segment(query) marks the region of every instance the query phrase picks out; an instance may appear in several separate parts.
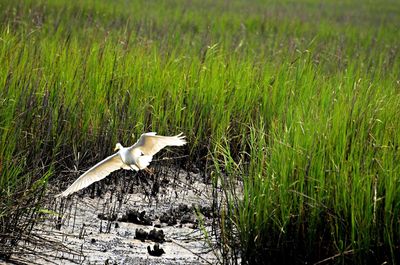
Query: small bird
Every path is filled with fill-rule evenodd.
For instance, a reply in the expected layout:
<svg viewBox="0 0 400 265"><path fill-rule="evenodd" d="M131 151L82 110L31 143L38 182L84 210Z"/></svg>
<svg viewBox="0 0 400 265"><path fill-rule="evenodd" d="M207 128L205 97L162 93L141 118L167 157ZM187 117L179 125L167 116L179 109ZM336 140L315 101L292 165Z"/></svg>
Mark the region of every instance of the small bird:
<svg viewBox="0 0 400 265"><path fill-rule="evenodd" d="M158 135L154 132L143 133L135 144L129 147L124 147L119 143L116 144L114 152L118 150L118 152L106 158L91 168L83 174L69 187L64 191L55 197L65 197L86 187L108 176L112 172L120 169L135 170L133 171L145 170L149 171L147 167L152 160L153 156L163 148L167 146L181 146L187 143L182 133L174 136L164 136Z"/></svg>

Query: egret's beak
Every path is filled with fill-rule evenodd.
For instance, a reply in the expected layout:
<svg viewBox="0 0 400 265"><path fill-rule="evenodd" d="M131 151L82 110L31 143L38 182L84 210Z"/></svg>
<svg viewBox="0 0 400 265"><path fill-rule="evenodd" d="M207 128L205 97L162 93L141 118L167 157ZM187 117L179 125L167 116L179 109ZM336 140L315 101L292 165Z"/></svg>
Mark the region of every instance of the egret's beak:
<svg viewBox="0 0 400 265"><path fill-rule="evenodd" d="M114 150L114 152L118 150L118 147L115 147Z"/></svg>

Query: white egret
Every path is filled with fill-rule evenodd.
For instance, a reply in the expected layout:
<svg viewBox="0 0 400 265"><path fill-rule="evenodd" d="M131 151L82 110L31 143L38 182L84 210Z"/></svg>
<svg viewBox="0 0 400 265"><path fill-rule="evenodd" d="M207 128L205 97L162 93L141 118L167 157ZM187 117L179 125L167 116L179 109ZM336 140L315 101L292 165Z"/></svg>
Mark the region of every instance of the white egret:
<svg viewBox="0 0 400 265"><path fill-rule="evenodd" d="M154 132L150 132L142 134L138 141L133 145L129 147L124 147L119 143L116 144L115 151L119 150L118 152L106 158L91 168L83 174L69 187L64 191L55 197L65 197L86 187L108 176L112 172L121 169L133 170L138 171L143 169L148 170L147 167L152 160L152 157L163 148L167 146L181 146L187 143L182 133L175 136L164 136L158 135Z"/></svg>

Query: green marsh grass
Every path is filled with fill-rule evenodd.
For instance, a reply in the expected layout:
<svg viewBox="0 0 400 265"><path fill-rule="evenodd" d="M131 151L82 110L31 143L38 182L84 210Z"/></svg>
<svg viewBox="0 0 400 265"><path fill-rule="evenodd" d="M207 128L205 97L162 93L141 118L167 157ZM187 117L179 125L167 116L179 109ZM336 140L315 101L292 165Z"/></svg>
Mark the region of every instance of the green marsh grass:
<svg viewBox="0 0 400 265"><path fill-rule="evenodd" d="M224 262L230 263L239 255L244 263L278 262L285 259L289 262L348 261L363 263L367 261L396 263L399 247L400 103L398 27L400 7L397 2L383 0L361 4L356 0L319 2L315 1L220 1L84 1L73 3L58 1L1 1L0 7L0 179L2 242L10 242L16 233L9 230L12 224L22 225L22 218L32 226L48 180L69 183L60 173L78 163L82 168L109 154L116 141L130 145L143 131L156 131L161 134L184 132L190 143L185 151L189 154L188 164L195 163L212 176L216 190L222 184L225 205L220 205L219 235ZM29 231L21 228L12 246ZM11 251L1 249L3 256ZM13 209L21 209L16 215Z"/></svg>

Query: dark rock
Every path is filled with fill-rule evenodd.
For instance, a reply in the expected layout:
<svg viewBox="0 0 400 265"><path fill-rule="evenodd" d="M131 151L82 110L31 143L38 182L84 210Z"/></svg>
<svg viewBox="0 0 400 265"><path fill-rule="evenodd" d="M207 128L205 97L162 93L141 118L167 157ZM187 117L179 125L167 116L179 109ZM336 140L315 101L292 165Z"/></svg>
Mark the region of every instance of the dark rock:
<svg viewBox="0 0 400 265"><path fill-rule="evenodd" d="M195 219L193 215L188 213L184 215L181 218L181 224L192 223L196 222L195 221Z"/></svg>
<svg viewBox="0 0 400 265"><path fill-rule="evenodd" d="M154 227L157 228L161 228L162 226L160 222L161 221L155 221L154 223Z"/></svg>
<svg viewBox="0 0 400 265"><path fill-rule="evenodd" d="M190 209L187 204L181 204L183 203L179 204L178 208L181 213L185 213L189 211L190 211Z"/></svg>
<svg viewBox="0 0 400 265"><path fill-rule="evenodd" d="M213 212L211 206L207 205L203 206L198 207L200 208L200 212L206 217L210 218L213 217Z"/></svg>
<svg viewBox="0 0 400 265"><path fill-rule="evenodd" d="M154 242L162 243L165 242L165 236L163 230L158 230L154 229L149 232L148 239Z"/></svg>
<svg viewBox="0 0 400 265"><path fill-rule="evenodd" d="M152 225L151 217L147 216L145 211L140 212L140 213L136 210L127 210L126 214L121 217L121 218L117 220L121 222L126 222L138 224L143 225Z"/></svg>
<svg viewBox="0 0 400 265"><path fill-rule="evenodd" d="M152 251L150 246L147 247L148 253L152 256L156 256L158 257L162 255L163 254L165 254L165 251L161 248L160 248L158 243L155 243Z"/></svg>
<svg viewBox="0 0 400 265"><path fill-rule="evenodd" d="M92 245L94 243L96 243L96 239L92 238L91 241Z"/></svg>
<svg viewBox="0 0 400 265"><path fill-rule="evenodd" d="M126 213L127 218L127 222L138 224L140 224L140 213L136 210L128 210Z"/></svg>
<svg viewBox="0 0 400 265"><path fill-rule="evenodd" d="M152 222L150 217L145 215L146 212L144 211L143 210L140 214L140 220L142 223L142 225L152 225Z"/></svg>
<svg viewBox="0 0 400 265"><path fill-rule="evenodd" d="M180 209L179 211L179 207L176 208L172 209L171 210L171 214L175 217L180 217L182 215Z"/></svg>
<svg viewBox="0 0 400 265"><path fill-rule="evenodd" d="M196 174L200 173L200 169L198 167L194 166L191 168L191 171L195 174Z"/></svg>
<svg viewBox="0 0 400 265"><path fill-rule="evenodd" d="M126 215L123 215L122 217L117 220L120 222L127 222L128 220Z"/></svg>
<svg viewBox="0 0 400 265"><path fill-rule="evenodd" d="M116 229L119 228L119 224L117 223L115 223L115 227Z"/></svg>
<svg viewBox="0 0 400 265"><path fill-rule="evenodd" d="M136 229L135 233L135 237L133 238L141 240L143 243L148 237L148 233L142 229Z"/></svg>
<svg viewBox="0 0 400 265"><path fill-rule="evenodd" d="M177 224L177 220L176 219L172 214L164 213L164 214L160 216L160 222L165 223L169 226L173 226L173 225Z"/></svg>
<svg viewBox="0 0 400 265"><path fill-rule="evenodd" d="M161 181L161 186L164 187L168 185L170 181L168 178L163 178Z"/></svg>
<svg viewBox="0 0 400 265"><path fill-rule="evenodd" d="M146 240L150 240L154 242L162 243L165 242L165 236L163 230L158 230L154 229L149 232L149 233L144 230L140 228L141 229L136 229L134 238L137 239L141 240L143 242Z"/></svg>
<svg viewBox="0 0 400 265"><path fill-rule="evenodd" d="M99 216L98 217L100 220L113 221L117 220L117 214L114 214L110 216L106 215L102 213L101 213L97 215Z"/></svg>
<svg viewBox="0 0 400 265"><path fill-rule="evenodd" d="M177 224L177 219L175 217L171 217L167 223L168 226L172 226Z"/></svg>
<svg viewBox="0 0 400 265"><path fill-rule="evenodd" d="M160 222L164 223L168 223L168 222L170 218L170 216L168 214L164 213L165 214L161 215L159 219L160 219Z"/></svg>

